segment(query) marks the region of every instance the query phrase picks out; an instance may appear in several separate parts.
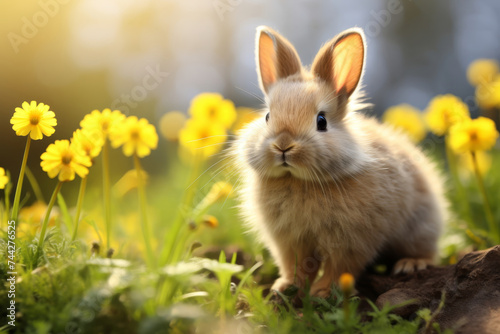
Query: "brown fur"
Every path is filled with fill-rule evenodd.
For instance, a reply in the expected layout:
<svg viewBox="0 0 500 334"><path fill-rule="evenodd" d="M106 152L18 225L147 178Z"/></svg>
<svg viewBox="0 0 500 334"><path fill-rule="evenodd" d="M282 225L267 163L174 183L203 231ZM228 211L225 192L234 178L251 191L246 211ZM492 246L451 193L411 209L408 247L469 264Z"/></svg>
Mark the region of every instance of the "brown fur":
<svg viewBox="0 0 500 334"><path fill-rule="evenodd" d="M347 271L356 276L383 251L400 260L396 265L396 271L418 270L431 263L436 253L436 244L446 212L441 180L432 163L412 144L403 136L381 124L356 112L356 88L362 74L364 59L364 39L361 30L350 30L329 42L316 57L311 72L294 65L300 62L292 45L277 33L264 26L257 31L257 60L261 86L266 96L267 107L262 118L253 122L243 130L232 151L243 171L244 185L241 190L242 211L249 224L272 254L279 268L281 277L274 284L273 289L282 290L293 283L304 288L307 281L311 284L311 293L318 296L326 296L341 274ZM324 112L328 123L326 132L317 131L316 118L320 111ZM262 54L273 55L265 60L266 68L295 68L294 72L280 70L263 71ZM348 43L341 52L334 52L339 39ZM325 269L321 278L315 280L321 265ZM262 36L274 42L261 44ZM338 68L339 63L353 68ZM268 123L264 116L268 111L270 115ZM287 57L275 56L276 52ZM278 48L292 48L285 51ZM268 64L274 58L275 64Z"/></svg>

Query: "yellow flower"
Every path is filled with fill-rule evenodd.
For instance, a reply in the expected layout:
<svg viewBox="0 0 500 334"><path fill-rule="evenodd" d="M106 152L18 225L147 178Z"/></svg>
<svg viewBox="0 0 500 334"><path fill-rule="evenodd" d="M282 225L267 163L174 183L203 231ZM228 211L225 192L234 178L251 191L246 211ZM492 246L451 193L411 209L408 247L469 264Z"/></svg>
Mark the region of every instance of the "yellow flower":
<svg viewBox="0 0 500 334"><path fill-rule="evenodd" d="M88 173L88 168L92 165L89 157L84 155L82 151L75 148L76 147L67 140L56 140L55 143L49 145L46 151L41 156L42 161L41 166L44 171L48 173L49 177L53 178L59 175L59 181L64 182L73 180L75 177L75 173L84 178Z"/></svg>
<svg viewBox="0 0 500 334"><path fill-rule="evenodd" d="M19 224L18 236L33 236L40 227L45 216L47 211L47 204L40 201L36 201L36 202L29 206L21 208L19 214L19 221L21 221L25 224ZM55 225L57 219L60 215L59 209L55 206L51 211L49 218L49 226Z"/></svg>
<svg viewBox="0 0 500 334"><path fill-rule="evenodd" d="M352 292L354 288L355 282L354 277L349 273L344 273L340 276L339 281L339 286L345 297L349 297Z"/></svg>
<svg viewBox="0 0 500 334"><path fill-rule="evenodd" d="M242 129L245 125L260 117L261 115L255 110L251 108L243 107L238 107L237 110L237 119L234 125L233 126L233 132L237 132Z"/></svg>
<svg viewBox="0 0 500 334"><path fill-rule="evenodd" d="M219 181L219 182L214 183L207 195L205 197L202 202L206 202L207 206L212 204L222 199L225 199L229 197L232 193L233 188L231 184L228 183L223 181Z"/></svg>
<svg viewBox="0 0 500 334"><path fill-rule="evenodd" d="M425 137L426 133L425 123L424 122L420 111L417 109L407 104L399 104L401 105L392 106L386 110L383 116L383 121L388 124L392 125L394 127L403 131L413 142L418 143Z"/></svg>
<svg viewBox="0 0 500 334"><path fill-rule="evenodd" d="M189 111L193 118L200 122L204 122L209 124L214 123L220 124L227 129L229 129L236 119L236 111L232 101L224 99L220 94L214 93L202 93L193 98Z"/></svg>
<svg viewBox="0 0 500 334"><path fill-rule="evenodd" d="M181 146L187 149L192 156L198 156L205 159L220 151L227 139L227 134L225 128L221 125L216 123L208 124L206 122L193 119L189 119L186 123L185 127L180 131L179 140Z"/></svg>
<svg viewBox="0 0 500 334"><path fill-rule="evenodd" d="M50 111L50 107L42 103L37 104L36 101L31 101L31 105L27 102L23 102L22 108L15 108L15 112L10 121L13 126L13 130L16 131L16 135L21 136L27 136L29 133L32 140L39 140L43 138L43 135L47 136L51 136L55 131L54 127L57 123L54 112Z"/></svg>
<svg viewBox="0 0 500 334"><path fill-rule="evenodd" d="M199 215L202 213L206 212L206 210L215 203L222 200L225 200L231 196L233 188L231 184L223 181L219 181L212 185L211 189L207 194L198 204L193 211L195 215Z"/></svg>
<svg viewBox="0 0 500 334"><path fill-rule="evenodd" d="M209 215L205 215L202 220L203 223L207 226L211 228L216 228L219 226L219 222L217 218L215 216Z"/></svg>
<svg viewBox="0 0 500 334"><path fill-rule="evenodd" d="M426 118L427 123L432 132L440 136L446 134L451 126L459 122L469 119L469 111L467 105L454 95L449 94L445 95L441 95L437 96L431 100L427 109Z"/></svg>
<svg viewBox="0 0 500 334"><path fill-rule="evenodd" d="M156 149L158 142L158 136L155 127L152 125L144 118L139 119L135 116L131 116L126 118L118 128L110 134L111 145L115 148L123 145L123 153L127 156L131 156L136 153L138 157L144 157L150 154L151 149Z"/></svg>
<svg viewBox="0 0 500 334"><path fill-rule="evenodd" d="M476 161L478 166L479 172L482 175L486 174L491 168L492 164L492 159L491 155L486 152L482 151L476 151L475 153L476 157ZM474 172L474 165L473 161L472 156L469 151L468 153L460 154L459 161L460 165L465 171Z"/></svg>
<svg viewBox="0 0 500 334"><path fill-rule="evenodd" d="M94 133L103 141L108 138L109 134L115 130L126 117L118 110L111 111L108 107L101 112L97 110L93 110L89 115L88 113L80 123L81 128L87 133Z"/></svg>
<svg viewBox="0 0 500 334"><path fill-rule="evenodd" d="M495 124L490 118L480 117L479 118L459 123L451 127L449 134L450 147L457 153L464 153L470 151L474 151L489 150L494 146L499 134L496 129Z"/></svg>
<svg viewBox="0 0 500 334"><path fill-rule="evenodd" d="M0 168L0 189L4 189L7 184L9 181L9 179L5 172L5 169L1 167Z"/></svg>
<svg viewBox="0 0 500 334"><path fill-rule="evenodd" d="M117 197L123 197L127 193L132 190L138 187L138 174L136 169L127 171L120 180L115 184L113 188L114 192ZM144 184L148 182L149 175L143 170L141 170L141 179Z"/></svg>
<svg viewBox="0 0 500 334"><path fill-rule="evenodd" d="M477 103L482 109L491 109L496 107L500 107L500 75L497 75L494 80L485 84L481 84L476 87L475 95Z"/></svg>
<svg viewBox="0 0 500 334"><path fill-rule="evenodd" d="M100 136L95 132L85 132L81 129L77 129L73 134L73 136L71 139L71 143L74 144L75 148L82 150L85 154L87 156L91 159L95 158L100 154L103 144L102 136Z"/></svg>
<svg viewBox="0 0 500 334"><path fill-rule="evenodd" d="M161 118L160 123L160 131L164 138L170 141L177 141L179 137L179 133L186 121L186 117L183 112L177 111L172 111L167 113Z"/></svg>
<svg viewBox="0 0 500 334"><path fill-rule="evenodd" d="M467 70L467 78L470 83L475 86L479 85L483 85L488 83L492 81L499 71L499 65L497 61L492 59L477 59L470 64Z"/></svg>

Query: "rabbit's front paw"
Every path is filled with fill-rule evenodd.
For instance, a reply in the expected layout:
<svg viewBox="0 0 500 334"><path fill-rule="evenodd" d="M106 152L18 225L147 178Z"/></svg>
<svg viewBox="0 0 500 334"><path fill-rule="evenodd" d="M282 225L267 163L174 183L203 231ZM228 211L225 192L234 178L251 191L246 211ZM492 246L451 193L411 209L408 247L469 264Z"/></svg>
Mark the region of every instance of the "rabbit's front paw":
<svg viewBox="0 0 500 334"><path fill-rule="evenodd" d="M293 281L284 277L279 277L274 283L271 288L271 291L277 291L282 292L288 288L289 287L293 285Z"/></svg>
<svg viewBox="0 0 500 334"><path fill-rule="evenodd" d="M310 294L310 295L321 298L326 298L330 296L331 294L331 288L329 287L320 287L322 288L317 288L311 289Z"/></svg>
<svg viewBox="0 0 500 334"><path fill-rule="evenodd" d="M394 274L405 273L410 273L426 269L429 265L433 264L433 260L426 258L403 258L398 261L395 265L393 271Z"/></svg>

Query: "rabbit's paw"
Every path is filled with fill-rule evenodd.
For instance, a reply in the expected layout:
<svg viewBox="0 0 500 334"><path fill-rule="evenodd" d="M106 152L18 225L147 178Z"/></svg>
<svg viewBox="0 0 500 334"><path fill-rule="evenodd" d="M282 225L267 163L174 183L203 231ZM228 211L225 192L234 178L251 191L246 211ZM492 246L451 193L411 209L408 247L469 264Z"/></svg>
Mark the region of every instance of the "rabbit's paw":
<svg viewBox="0 0 500 334"><path fill-rule="evenodd" d="M274 283L271 288L271 291L277 291L282 292L288 288L289 287L293 285L293 280L288 279L284 277L279 277Z"/></svg>
<svg viewBox="0 0 500 334"><path fill-rule="evenodd" d="M394 274L405 273L410 273L426 269L429 265L433 264L433 260L426 258L403 258L398 261L395 265L393 271Z"/></svg>
<svg viewBox="0 0 500 334"><path fill-rule="evenodd" d="M311 289L310 295L321 298L326 298L330 296L331 294L331 288L329 287L323 287L321 288Z"/></svg>

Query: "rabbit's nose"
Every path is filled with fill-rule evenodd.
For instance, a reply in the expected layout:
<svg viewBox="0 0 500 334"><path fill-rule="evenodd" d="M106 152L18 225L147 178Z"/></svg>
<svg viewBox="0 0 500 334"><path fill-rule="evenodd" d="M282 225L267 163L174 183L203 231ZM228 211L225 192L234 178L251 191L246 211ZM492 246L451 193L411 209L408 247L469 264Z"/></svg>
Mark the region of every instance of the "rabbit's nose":
<svg viewBox="0 0 500 334"><path fill-rule="evenodd" d="M276 144L273 145L275 149L283 153L285 153L289 151L295 147L293 146L295 145L291 144L285 148L283 148L279 146Z"/></svg>
<svg viewBox="0 0 500 334"><path fill-rule="evenodd" d="M290 134L286 132L284 132L278 135L272 145L274 149L275 149L281 153L285 154L283 153L290 151L295 146L295 142Z"/></svg>

